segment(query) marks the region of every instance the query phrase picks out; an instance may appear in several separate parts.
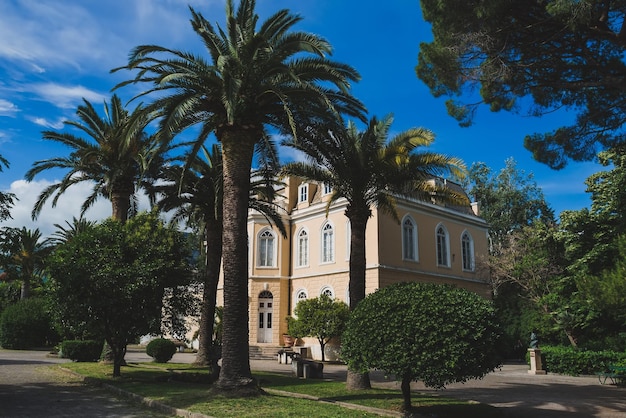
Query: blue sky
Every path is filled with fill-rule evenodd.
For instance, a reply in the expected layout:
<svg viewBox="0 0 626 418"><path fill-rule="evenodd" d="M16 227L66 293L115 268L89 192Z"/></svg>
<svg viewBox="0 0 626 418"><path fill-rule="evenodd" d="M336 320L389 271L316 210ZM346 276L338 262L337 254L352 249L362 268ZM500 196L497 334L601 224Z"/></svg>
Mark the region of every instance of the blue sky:
<svg viewBox="0 0 626 418"><path fill-rule="evenodd" d="M28 184L22 179L35 160L67 155L67 150L41 138L41 130L63 129L62 120L75 119L75 111L84 96L100 110L105 99L109 102L112 87L131 76L124 72L110 74L108 70L125 64L129 51L139 44L155 44L171 48L200 52L202 47L190 26L188 4L213 22L223 22L225 0L108 0L104 2L91 0L3 0L0 6L0 152L12 165L0 174L0 190L16 193L20 200L12 212L14 219L2 225L39 227L45 235L54 230L53 224L78 217L80 206L89 190L88 185L68 191L59 201L56 208L44 211L36 223L30 220L32 205L43 188L61 177L59 172L45 173ZM486 107L480 110L472 128L461 128L446 113L443 99L434 99L427 88L415 75L419 43L431 39L430 26L423 21L418 0L395 0L384 2L369 0L312 0L308 1L256 0L261 20L282 7L304 17L295 29L317 33L330 41L334 49L333 59L352 65L361 73L362 80L353 86L353 94L367 105L370 115L383 116L393 112L395 119L392 129L396 132L416 126L428 128L437 135L432 150L462 158L468 166L477 161L484 161L495 171L499 171L507 158L514 157L519 170L532 173L557 215L564 210L590 206L583 181L599 168L595 163L571 163L566 169L556 172L534 161L522 145L524 134L553 130L563 122L563 115L553 115L539 119L506 113L492 114ZM87 213L88 218L101 219L110 215L110 203L102 200ZM137 91L134 86L116 91L124 99L130 99Z"/></svg>

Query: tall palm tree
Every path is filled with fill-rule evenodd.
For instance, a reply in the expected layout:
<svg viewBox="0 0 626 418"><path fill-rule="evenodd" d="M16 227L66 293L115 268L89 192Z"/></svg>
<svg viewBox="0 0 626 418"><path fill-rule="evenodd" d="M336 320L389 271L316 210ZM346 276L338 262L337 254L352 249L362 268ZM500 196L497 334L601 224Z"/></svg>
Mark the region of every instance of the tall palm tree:
<svg viewBox="0 0 626 418"><path fill-rule="evenodd" d="M165 211L174 211L173 221L187 220L188 224L200 228L204 243L205 266L202 270L203 293L200 322L199 347L196 359L196 364L211 366L213 372L217 372L217 358L213 352L212 338L215 324L217 288L222 258L223 206L223 176L221 147L216 143L209 151L205 146L201 149L203 158L198 155L187 169L179 165L170 165L163 173L165 182L152 188L150 192L161 197L156 206ZM286 236L286 231L280 215L278 206L273 203L275 180L271 174L274 170L272 164L264 164L262 170L252 172L249 207L262 214ZM272 171L265 174L264 170Z"/></svg>
<svg viewBox="0 0 626 418"><path fill-rule="evenodd" d="M233 0L226 0L226 27L214 26L190 6L192 28L203 41L208 57L151 45L140 46L132 51L126 69L137 70L136 77L118 86L140 82L149 83L152 87L142 94L158 93L157 98L147 109L160 111L162 134L175 134L192 125L201 124L200 133L190 154L194 155L212 132L221 144L223 156L224 218L223 251L224 293L222 369L216 387L225 391L252 388L251 394L257 393L250 369L248 338L247 214L251 164L256 144L268 136L269 128L284 134L294 134L297 125L345 112L354 116L363 114L363 106L348 93L351 81L356 81L359 76L352 67L331 61L326 57L332 52L329 43L317 35L291 30L302 19L286 10L280 10L261 24L255 10L255 0L241 0L236 10Z"/></svg>
<svg viewBox="0 0 626 418"><path fill-rule="evenodd" d="M462 174L464 166L460 159L429 152L416 152L418 148L430 145L435 138L431 132L422 128L414 128L400 133L388 140L389 132L393 119L390 115L382 120L373 117L364 131L359 131L354 123L350 122L347 126L339 125L330 130L325 124L310 128L295 141L286 144L303 152L310 161L289 163L283 167L283 174L297 176L309 180L322 182L332 187L332 193L327 205L327 209L339 198L347 199L345 214L350 223L349 293L351 311L365 297L366 257L365 233L372 206L390 214L398 221L395 197L400 196L428 199L437 198L456 198L447 189L435 186L430 180L445 173ZM370 387L368 374L348 373L348 388Z"/></svg>
<svg viewBox="0 0 626 418"><path fill-rule="evenodd" d="M60 196L71 186L85 181L94 183L91 195L87 197L81 208L81 216L92 206L100 196L110 200L112 204L112 217L123 222L127 220L131 206L131 198L135 193L135 187L141 182L148 182L159 167L161 155L160 148L154 140L144 132L149 119L140 105L131 113L125 110L118 95L113 95L110 104L104 103L104 117L100 117L91 103L84 99L76 111L79 121L64 121L66 125L82 131L89 139L80 137L68 132L43 131L43 138L64 144L72 150L69 156L36 161L24 177L31 182L37 174L50 169L69 169L60 182L50 185L42 191L32 211L33 220L38 216L48 199L53 196L52 204L54 208Z"/></svg>
<svg viewBox="0 0 626 418"><path fill-rule="evenodd" d="M24 227L20 229L16 228L4 228L1 233L2 237L2 268L7 274L8 280L17 280L21 281L21 290L20 299L25 299L31 296L32 287L36 279L41 279L44 266L45 259L49 254L52 248L43 240L39 229L31 230Z"/></svg>

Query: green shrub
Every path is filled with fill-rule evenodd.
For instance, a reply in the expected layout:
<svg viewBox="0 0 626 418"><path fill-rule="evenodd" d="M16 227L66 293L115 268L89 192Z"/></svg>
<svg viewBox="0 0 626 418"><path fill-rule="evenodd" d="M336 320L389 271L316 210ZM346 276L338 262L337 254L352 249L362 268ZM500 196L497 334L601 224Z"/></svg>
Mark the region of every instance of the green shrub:
<svg viewBox="0 0 626 418"><path fill-rule="evenodd" d="M541 346L542 360L545 370L551 373L556 373L576 376L579 375L589 375L594 374L599 371L606 370L610 364L615 364L626 361L626 353L606 350L602 351L594 351L577 349L573 347L551 346Z"/></svg>
<svg viewBox="0 0 626 418"><path fill-rule="evenodd" d="M161 363L165 363L169 361L173 356L177 350L176 345L172 341L165 339L161 338L157 338L149 342L146 348L146 353L153 358L155 362Z"/></svg>
<svg viewBox="0 0 626 418"><path fill-rule="evenodd" d="M24 349L54 345L57 341L58 337L53 327L50 314L47 310L45 301L39 298L30 298L21 300L14 304L7 307L0 317L0 346L9 349Z"/></svg>
<svg viewBox="0 0 626 418"><path fill-rule="evenodd" d="M74 361L83 362L91 362L99 360L103 346L103 341L99 340L68 340L61 343L60 351L61 357L70 359Z"/></svg>

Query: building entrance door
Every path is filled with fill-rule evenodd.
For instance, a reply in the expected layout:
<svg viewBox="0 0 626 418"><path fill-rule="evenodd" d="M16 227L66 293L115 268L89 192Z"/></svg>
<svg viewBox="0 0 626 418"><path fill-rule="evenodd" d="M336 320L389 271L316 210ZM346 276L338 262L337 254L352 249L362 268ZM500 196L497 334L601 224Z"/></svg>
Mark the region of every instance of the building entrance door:
<svg viewBox="0 0 626 418"><path fill-rule="evenodd" d="M262 343L272 343L273 321L273 296L271 292L267 291L264 291L259 294L258 311L258 323L257 342Z"/></svg>

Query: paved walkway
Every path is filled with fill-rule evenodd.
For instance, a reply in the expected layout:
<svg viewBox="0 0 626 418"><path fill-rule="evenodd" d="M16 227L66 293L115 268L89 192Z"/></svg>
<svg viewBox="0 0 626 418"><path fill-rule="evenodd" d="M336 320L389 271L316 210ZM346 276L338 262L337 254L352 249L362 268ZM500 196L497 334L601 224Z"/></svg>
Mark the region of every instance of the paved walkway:
<svg viewBox="0 0 626 418"><path fill-rule="evenodd" d="M528 375L526 365L508 365L482 379L453 385L442 391L433 391L416 382L412 387L415 391L486 403L503 409L507 417L586 418L592 417L605 418L626 418L626 388L604 385L600 385L596 377L575 377L555 375ZM45 352L0 350L0 417L160 417L164 416L118 399L102 390L79 384L76 379L53 372L43 366L66 361L47 357ZM272 361L251 360L252 370L267 371L290 374L291 366ZM326 364L324 370L325 377L345 380L346 369L343 365ZM400 388L396 382L386 380L382 373L375 372L370 375L374 386ZM145 353L129 352L126 357L127 362L152 361ZM176 353L172 361L176 362L191 363L195 358L194 354Z"/></svg>

